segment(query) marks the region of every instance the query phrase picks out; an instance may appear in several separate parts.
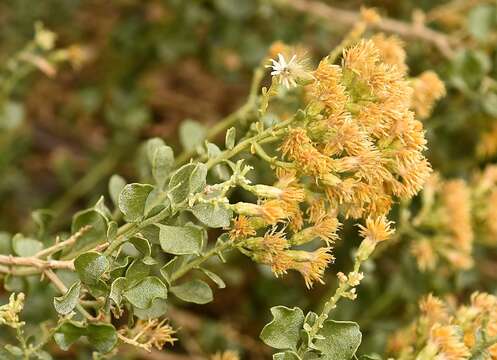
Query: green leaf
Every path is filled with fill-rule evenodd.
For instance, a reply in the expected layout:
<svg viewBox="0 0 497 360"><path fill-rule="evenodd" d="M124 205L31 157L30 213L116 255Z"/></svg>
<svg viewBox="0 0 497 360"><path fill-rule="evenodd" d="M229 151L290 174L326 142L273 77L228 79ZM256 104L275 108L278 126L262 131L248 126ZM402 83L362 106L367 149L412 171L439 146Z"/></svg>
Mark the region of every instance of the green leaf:
<svg viewBox="0 0 497 360"><path fill-rule="evenodd" d="M81 324L74 322L66 322L59 327L54 335L54 339L57 344L62 350L67 351L71 345L75 342L82 336L86 336L86 328Z"/></svg>
<svg viewBox="0 0 497 360"><path fill-rule="evenodd" d="M106 218L98 211L94 209L89 209L76 213L73 219L71 230L73 234L77 232L82 228L86 226L90 226L77 240L74 246L69 253L76 253L87 250L102 242L106 239L108 226Z"/></svg>
<svg viewBox="0 0 497 360"><path fill-rule="evenodd" d="M170 291L177 297L182 300L188 302L199 304L205 304L213 300L213 294L211 289L208 284L203 281L197 279L175 286L171 287Z"/></svg>
<svg viewBox="0 0 497 360"><path fill-rule="evenodd" d="M186 225L182 227L178 226L172 226L157 224L160 230L159 235L161 248L165 252L176 255L193 254L199 254L202 247L203 239L203 233L201 229L190 225Z"/></svg>
<svg viewBox="0 0 497 360"><path fill-rule="evenodd" d="M221 289L226 287L226 285L222 278L220 277L216 274L215 273L203 268L200 268L200 270L214 282Z"/></svg>
<svg viewBox="0 0 497 360"><path fill-rule="evenodd" d="M149 265L144 264L142 260L141 259L137 259L133 261L133 262L128 268L125 276L128 283L129 284L133 284L141 280L149 275L151 270Z"/></svg>
<svg viewBox="0 0 497 360"><path fill-rule="evenodd" d="M207 154L208 158L210 159L214 158L218 156L222 153L221 149L215 144L214 143L206 142Z"/></svg>
<svg viewBox="0 0 497 360"><path fill-rule="evenodd" d="M195 205L191 210L194 215L198 219L203 223L208 226L212 228L224 228L228 227L233 216L233 212L229 209L222 205L215 205L208 203L201 203Z"/></svg>
<svg viewBox="0 0 497 360"><path fill-rule="evenodd" d="M126 185L126 181L120 176L115 174L110 178L109 182L108 189L110 197L114 205L114 206L118 206L119 202L119 196L121 192Z"/></svg>
<svg viewBox="0 0 497 360"><path fill-rule="evenodd" d="M75 259L74 264L77 274L78 272L79 277L84 284L96 285L101 276L109 269L110 264L106 257L96 252L88 252L80 255Z"/></svg>
<svg viewBox="0 0 497 360"><path fill-rule="evenodd" d="M105 323L100 324L90 324L87 328L86 335L91 345L99 352L103 353L107 353L111 351L117 343L117 333L113 325Z"/></svg>
<svg viewBox="0 0 497 360"><path fill-rule="evenodd" d="M171 282L171 277L173 273L179 269L182 265L186 263L189 257L190 256L184 255L186 256L176 256L164 265L160 270L161 275L165 278L166 281L170 286Z"/></svg>
<svg viewBox="0 0 497 360"><path fill-rule="evenodd" d="M207 168L205 164L197 163L198 164L191 163L183 166L174 173L171 178L169 184L169 195L173 204L177 204L186 200L190 194L195 194L204 188L206 184Z"/></svg>
<svg viewBox="0 0 497 360"><path fill-rule="evenodd" d="M150 256L151 254L151 246L148 240L140 236L135 236L128 241L144 256Z"/></svg>
<svg viewBox="0 0 497 360"><path fill-rule="evenodd" d="M47 231L50 227L53 221L54 217L54 213L52 210L46 209L39 209L32 212L31 215L38 228L37 236L42 239L46 234Z"/></svg>
<svg viewBox="0 0 497 360"><path fill-rule="evenodd" d="M38 252L43 249L43 243L37 240L31 238L25 237L21 234L16 234L12 239L12 247L16 255L24 257L27 257L35 255Z"/></svg>
<svg viewBox="0 0 497 360"><path fill-rule="evenodd" d="M356 352L362 340L362 336L358 324L353 322L328 320L324 322L323 327L317 334L323 337L322 339L317 339L314 344L316 349L322 352L322 359L329 360L350 360Z"/></svg>
<svg viewBox="0 0 497 360"><path fill-rule="evenodd" d="M192 151L199 146L201 146L203 142L206 137L207 131L204 125L198 122L193 120L188 119L183 121L179 128L180 141L185 150Z"/></svg>
<svg viewBox="0 0 497 360"><path fill-rule="evenodd" d="M126 278L122 277L119 277L112 282L109 297L119 308L122 302L123 294L124 290L125 291L127 284Z"/></svg>
<svg viewBox="0 0 497 360"><path fill-rule="evenodd" d="M138 319L145 320L157 318L165 314L167 310L167 301L161 298L157 298L153 300L152 305L148 309L144 309L134 308L134 314Z"/></svg>
<svg viewBox="0 0 497 360"><path fill-rule="evenodd" d="M227 130L225 140L225 145L227 149L231 149L234 147L236 139L236 129L233 127L232 127Z"/></svg>
<svg viewBox="0 0 497 360"><path fill-rule="evenodd" d="M83 324L75 322L66 322L59 327L54 335L54 338L56 342L62 350L68 350L70 346L82 336L86 336L91 346L101 353L107 353L113 349L117 342L117 334L115 329L111 324L103 323L97 323L89 324L86 328Z"/></svg>
<svg viewBox="0 0 497 360"><path fill-rule="evenodd" d="M280 352L273 355L273 360L301 360L301 357L298 356L298 354L292 351L286 351L284 352Z"/></svg>
<svg viewBox="0 0 497 360"><path fill-rule="evenodd" d="M153 276L150 276L145 278L124 292L123 296L134 306L141 309L145 309L150 308L155 298L167 299L167 288L161 280L157 277Z"/></svg>
<svg viewBox="0 0 497 360"><path fill-rule="evenodd" d="M171 147L165 145L161 139L162 143L161 144L157 143L150 143L150 140L147 144L147 151L148 157L151 167L152 175L155 181L159 187L163 187L168 176L174 165L174 153Z"/></svg>
<svg viewBox="0 0 497 360"><path fill-rule="evenodd" d="M300 337L300 331L302 328L304 321L304 316L303 312L300 308L294 307L293 309L283 306L271 307L271 312L273 316L273 320L262 329L260 336L264 343L276 349L290 349L295 350Z"/></svg>
<svg viewBox="0 0 497 360"><path fill-rule="evenodd" d="M145 210L145 205L150 192L155 188L151 185L147 184L132 183L134 184L129 184L124 187L119 196L119 207L121 211L124 215L126 220L130 222L137 222L143 219Z"/></svg>
<svg viewBox="0 0 497 360"><path fill-rule="evenodd" d="M494 5L487 4L483 4L472 8L468 15L467 22L468 20L468 28L470 32L477 40L482 41L487 39L490 32L494 30L496 25L497 19L496 9Z"/></svg>
<svg viewBox="0 0 497 360"><path fill-rule="evenodd" d="M78 303L81 286L81 282L77 282L73 284L63 296L54 298L53 302L55 309L59 314L64 315L71 313Z"/></svg>
<svg viewBox="0 0 497 360"><path fill-rule="evenodd" d="M367 355L362 355L358 358L361 360L382 360L381 356L380 356L377 354L371 354Z"/></svg>

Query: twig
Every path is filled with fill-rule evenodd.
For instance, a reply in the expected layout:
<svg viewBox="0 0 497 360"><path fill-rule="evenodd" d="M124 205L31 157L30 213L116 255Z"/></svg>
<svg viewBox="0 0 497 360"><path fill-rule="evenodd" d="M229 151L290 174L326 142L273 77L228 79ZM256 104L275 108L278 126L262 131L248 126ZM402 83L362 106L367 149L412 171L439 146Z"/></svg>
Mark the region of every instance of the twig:
<svg viewBox="0 0 497 360"><path fill-rule="evenodd" d="M368 25L372 28L383 31L396 34L402 37L410 39L419 39L425 41L434 45L448 60L454 56L454 51L451 46L450 38L442 33L431 29L421 24L413 24L382 17L380 22ZM284 0L278 3L280 3L302 12L305 12L317 17L329 19L330 21L337 22L347 25L352 25L361 20L361 15L357 12L349 10L339 9L317 1L307 0Z"/></svg>
<svg viewBox="0 0 497 360"><path fill-rule="evenodd" d="M66 294L66 293L68 289L67 288L60 279L52 270L48 269L43 272L46 276L54 285L59 291L62 295ZM86 311L80 303L79 302L76 306L76 307L81 314L86 318L91 321L96 319L91 315L91 314Z"/></svg>
<svg viewBox="0 0 497 360"><path fill-rule="evenodd" d="M75 243L77 240L79 238L85 233L93 227L91 225L87 225L83 227L78 231L67 239L59 243L57 243L50 247L44 249L40 251L33 256L36 258L40 258L54 253L62 249Z"/></svg>
<svg viewBox="0 0 497 360"><path fill-rule="evenodd" d="M17 257L10 255L0 255L0 264L6 265L23 266L34 267L38 269L65 269L74 270L74 264L72 260L65 261L59 260L42 260L38 258L34 257Z"/></svg>

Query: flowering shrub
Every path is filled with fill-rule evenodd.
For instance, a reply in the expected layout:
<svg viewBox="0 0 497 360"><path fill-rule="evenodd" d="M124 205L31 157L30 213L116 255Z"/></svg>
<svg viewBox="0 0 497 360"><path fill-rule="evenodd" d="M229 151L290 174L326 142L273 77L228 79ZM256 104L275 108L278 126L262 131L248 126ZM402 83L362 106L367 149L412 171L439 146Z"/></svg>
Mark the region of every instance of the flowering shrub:
<svg viewBox="0 0 497 360"><path fill-rule="evenodd" d="M319 60L311 50L274 41L255 67L246 102L210 128L189 118L178 128L182 151L150 129L143 143L140 135L153 115L136 94L112 93L112 106L102 109L113 133L110 153L80 179L48 210L36 210L32 215L35 226L21 226L12 233L0 232L0 280L6 295L0 307L0 359L59 359L75 350L96 359L129 357L168 356L186 350L190 359L237 360L244 347L263 348L254 358L271 357L276 360L414 359L497 359L496 297L477 290L479 278L492 277L495 265L485 254L495 247L497 186L496 166L485 162L472 168L467 178L448 176L443 166L431 166L440 162L429 138L437 134L432 125L437 119L437 102L444 97L475 101L466 79L456 78L467 72L453 70L464 62L444 34L429 29L419 17L410 25L380 16L375 10L362 8L359 12L335 9L319 2L291 1L273 3L319 17L337 12L352 29ZM236 267L272 283L292 284L304 296L268 299L268 311L257 306L257 317L266 321L256 325L261 343L222 325L222 335L243 346L218 345L205 352L197 342L203 335L190 336L190 330L201 332L202 321L183 310L209 304L236 282ZM16 90L35 69L50 77L68 61L76 71L92 60L95 50L81 45L55 46L56 34L37 23L33 40L11 58L0 75L0 123L8 152L21 140L25 107L17 99ZM412 35L434 46L450 63L448 88L434 70L424 69L412 77L403 36ZM494 155L493 130L477 129L481 141L474 149L477 160ZM90 91L85 104L97 114L98 100ZM433 19L460 12L440 6ZM150 22L163 16L159 7L149 9ZM137 145L135 171L126 155ZM471 288L472 292L468 306L456 305ZM88 192L91 206L74 206ZM227 56L225 67L241 66L233 56ZM107 179L105 191L93 191L101 178ZM480 78L472 86L489 95ZM386 311L388 317L378 326L376 319ZM127 163L122 172L114 170L119 162ZM62 179L68 168L61 165L58 171ZM419 315L412 305L420 296ZM202 105L188 102L182 108ZM398 298L407 300L399 308ZM322 301L312 301L317 293Z"/></svg>

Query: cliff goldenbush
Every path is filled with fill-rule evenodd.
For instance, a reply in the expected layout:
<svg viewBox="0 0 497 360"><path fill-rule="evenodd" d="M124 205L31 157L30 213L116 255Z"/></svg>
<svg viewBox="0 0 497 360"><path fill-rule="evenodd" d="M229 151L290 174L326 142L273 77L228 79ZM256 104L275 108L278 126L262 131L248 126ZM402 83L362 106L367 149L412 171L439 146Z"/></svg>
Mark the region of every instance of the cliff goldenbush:
<svg viewBox="0 0 497 360"><path fill-rule="evenodd" d="M449 360L497 359L496 237L497 233L497 99L496 74L497 5L490 1L415 2L347 4L348 10L316 0L228 1L165 1L109 3L49 1L26 9L24 1L0 4L0 24L7 25L0 51L0 214L0 359L201 359L348 360L352 359Z"/></svg>

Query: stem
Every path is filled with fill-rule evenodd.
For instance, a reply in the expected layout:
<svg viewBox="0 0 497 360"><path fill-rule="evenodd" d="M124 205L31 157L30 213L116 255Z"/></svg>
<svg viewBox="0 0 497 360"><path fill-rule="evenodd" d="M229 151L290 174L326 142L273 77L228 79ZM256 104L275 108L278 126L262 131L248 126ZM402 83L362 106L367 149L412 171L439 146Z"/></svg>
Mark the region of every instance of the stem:
<svg viewBox="0 0 497 360"><path fill-rule="evenodd" d="M40 251L34 255L35 258L39 258L47 256L57 252L62 249L75 243L77 240L79 238L86 232L92 228L92 226L88 225L83 227L78 231L74 234L70 236L67 240L57 243L50 247L44 249Z"/></svg>
<svg viewBox="0 0 497 360"><path fill-rule="evenodd" d="M279 140L282 134L286 133L286 127L295 119L293 117L276 125L261 132L257 135L246 139L238 143L236 146L229 150L225 150L215 158L210 159L206 164L208 169L210 169L214 166L226 160L231 158L243 150L251 146L256 143L264 143L272 141Z"/></svg>
<svg viewBox="0 0 497 360"><path fill-rule="evenodd" d="M171 283L177 280L188 273L192 269L196 268L208 259L216 254L233 247L233 242L225 242L217 245L212 248L207 252L201 256L190 262L186 264L174 272L171 276Z"/></svg>
<svg viewBox="0 0 497 360"><path fill-rule="evenodd" d="M37 268L41 270L46 269L65 269L74 270L74 266L73 261L53 260L42 260L35 257L18 257L10 255L0 255L0 264L8 265L13 266L24 266L33 267Z"/></svg>
<svg viewBox="0 0 497 360"><path fill-rule="evenodd" d="M321 313L316 320L309 333L309 342L312 343L312 342L321 328L322 328L324 323L328 318L329 313L334 309L335 309L338 302L343 296L351 287L347 281L343 282L342 281L332 297L325 303L323 309ZM352 272L358 273L362 262L357 256L355 259L354 266ZM306 350L306 347L304 343L302 343L298 350L298 355L303 356Z"/></svg>

